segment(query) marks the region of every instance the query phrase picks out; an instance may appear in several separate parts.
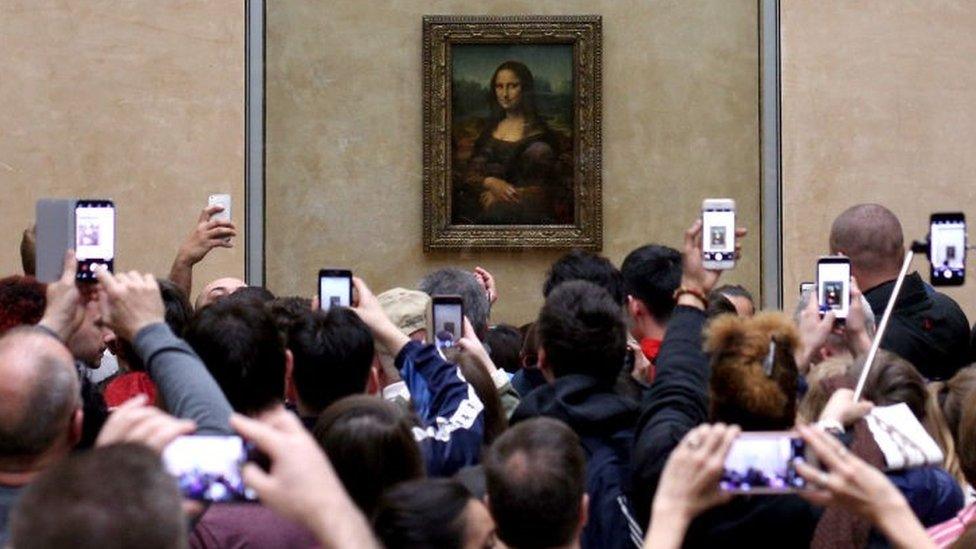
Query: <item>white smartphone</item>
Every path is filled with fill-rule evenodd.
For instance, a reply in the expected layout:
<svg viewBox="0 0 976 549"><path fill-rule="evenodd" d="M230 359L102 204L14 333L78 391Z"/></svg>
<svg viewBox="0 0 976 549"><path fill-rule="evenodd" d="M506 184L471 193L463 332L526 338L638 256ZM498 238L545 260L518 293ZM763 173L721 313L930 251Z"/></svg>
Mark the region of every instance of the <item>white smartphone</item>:
<svg viewBox="0 0 976 549"><path fill-rule="evenodd" d="M725 462L722 476L719 482L720 490L735 494L779 494L790 493L806 488L806 480L796 472L795 463L798 459L807 460L805 442L795 432L747 432L739 435L733 443Z"/></svg>
<svg viewBox="0 0 976 549"><path fill-rule="evenodd" d="M231 194L213 194L208 197L208 206L219 205L223 207L223 210L212 215L210 218L214 220L231 221Z"/></svg>
<svg viewBox="0 0 976 549"><path fill-rule="evenodd" d="M735 265L735 201L731 199L705 199L702 204L702 221L703 265L706 269L719 270L733 269Z"/></svg>
<svg viewBox="0 0 976 549"><path fill-rule="evenodd" d="M824 256L817 261L817 295L820 313L823 315L830 311L834 312L836 319L842 320L847 318L850 305L850 285L851 271L849 258L842 256Z"/></svg>
<svg viewBox="0 0 976 549"><path fill-rule="evenodd" d="M75 252L77 263L76 281L95 281L95 272L99 269L105 268L110 272L114 272L115 241L115 208L113 202L109 200L78 200L75 204Z"/></svg>

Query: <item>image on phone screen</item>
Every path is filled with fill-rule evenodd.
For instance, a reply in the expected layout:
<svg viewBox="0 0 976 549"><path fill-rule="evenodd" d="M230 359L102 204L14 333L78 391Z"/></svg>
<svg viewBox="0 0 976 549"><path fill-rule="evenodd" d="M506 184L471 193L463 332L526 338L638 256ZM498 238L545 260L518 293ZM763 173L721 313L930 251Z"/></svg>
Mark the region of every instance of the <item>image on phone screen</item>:
<svg viewBox="0 0 976 549"><path fill-rule="evenodd" d="M789 492L805 488L806 482L795 470L795 459L805 457L805 444L803 440L789 433L744 433L735 440L726 459L719 487L724 491L739 493L776 493Z"/></svg>
<svg viewBox="0 0 976 549"><path fill-rule="evenodd" d="M703 223L703 257L704 261L721 262L732 262L735 258L735 209L731 207L717 207L703 210Z"/></svg>
<svg viewBox="0 0 976 549"><path fill-rule="evenodd" d="M463 318L462 305L460 302L454 303L439 303L435 302L433 306L434 333L435 344L438 349L443 349L453 347L461 337L463 329Z"/></svg>
<svg viewBox="0 0 976 549"><path fill-rule="evenodd" d="M327 311L334 307L351 307L352 285L351 272L340 270L321 270L319 277L319 288L320 310Z"/></svg>
<svg viewBox="0 0 976 549"><path fill-rule="evenodd" d="M75 210L75 251L78 268L76 279L81 280L93 280L95 271L100 268L106 268L110 271L114 271L115 218L115 208L111 201L95 200L81 200L76 203Z"/></svg>
<svg viewBox="0 0 976 549"><path fill-rule="evenodd" d="M236 436L180 436L164 449L162 456L164 466L168 473L176 478L181 492L185 498L211 502L252 501L257 499L256 494L244 484L240 471L247 458L247 449L242 439Z"/></svg>
<svg viewBox="0 0 976 549"><path fill-rule="evenodd" d="M930 254L931 268L930 279L933 285L962 285L965 277L966 238L966 228L964 214L932 214L930 228Z"/></svg>
<svg viewBox="0 0 976 549"><path fill-rule="evenodd" d="M849 309L850 289L850 265L847 260L839 258L835 261L830 259L818 261L818 295L819 309L822 314L833 310L837 319L846 318Z"/></svg>

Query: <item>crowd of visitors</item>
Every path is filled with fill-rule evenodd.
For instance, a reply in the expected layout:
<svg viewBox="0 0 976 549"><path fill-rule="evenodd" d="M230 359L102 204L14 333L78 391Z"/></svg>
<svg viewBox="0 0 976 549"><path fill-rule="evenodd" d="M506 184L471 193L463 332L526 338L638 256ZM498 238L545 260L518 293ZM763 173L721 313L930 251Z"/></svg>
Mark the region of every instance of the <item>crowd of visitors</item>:
<svg viewBox="0 0 976 549"><path fill-rule="evenodd" d="M140 272L97 272L97 283L76 283L74 252L67 251L62 278L45 286L34 279L34 243L28 229L20 246L24 273L0 279L0 548L389 547L389 548L976 547L976 368L970 366L970 325L958 304L911 273L898 296L875 363L864 363L901 266L905 245L900 221L881 205L861 204L838 215L830 231L828 252L851 260L850 312L843 324L806 294L786 313L762 309L745 287L719 283L723 273L703 266L701 220L684 232L682 250L651 243L629 252L618 267L607 256L573 250L555 262L546 277L536 321L518 328L491 316L492 304L506 295L486 268L433 271L414 287L374 292L367 282L355 277L352 306L321 309L317 299L277 295L234 278L219 278L193 294L193 268L216 248L232 246L237 230L231 221L211 218L222 206L208 206L177 253L166 279ZM182 493L168 458L175 440L241 436L241 459L225 475L241 475L247 496L231 502L204 502ZM807 450L793 461L795 488L768 495L731 493L723 481L727 457L744 434L791 431ZM903 404L943 458L893 466L872 411ZM430 300L439 295L460 295L465 316L458 344L443 350L434 345ZM187 460L212 461L220 452L202 444ZM860 401L852 390L865 367L870 367Z"/></svg>

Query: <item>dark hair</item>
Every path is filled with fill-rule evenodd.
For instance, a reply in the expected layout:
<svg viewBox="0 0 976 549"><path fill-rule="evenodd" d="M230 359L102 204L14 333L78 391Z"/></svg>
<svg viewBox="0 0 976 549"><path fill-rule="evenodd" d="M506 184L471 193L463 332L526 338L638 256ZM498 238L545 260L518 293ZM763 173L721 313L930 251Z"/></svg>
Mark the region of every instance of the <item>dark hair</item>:
<svg viewBox="0 0 976 549"><path fill-rule="evenodd" d="M522 347L522 334L516 327L506 324L499 324L489 329L486 335L485 342L489 350L490 357L496 366L510 373L515 373L520 367L520 359L519 355Z"/></svg>
<svg viewBox="0 0 976 549"><path fill-rule="evenodd" d="M720 294L716 294L709 297L709 302L705 312L706 316L710 319L725 314L737 314L737 310L734 304L726 297Z"/></svg>
<svg viewBox="0 0 976 549"><path fill-rule="evenodd" d="M54 465L36 478L23 492L10 517L10 541L19 549L66 547L109 549L135 547L154 549L177 549L185 545L185 526L181 506L182 500L175 480L165 472L159 456L147 447L135 444L116 444L73 455Z"/></svg>
<svg viewBox="0 0 976 549"><path fill-rule="evenodd" d="M526 65L518 61L510 60L504 62L496 68L490 80L487 99L491 114L492 126L505 117L505 113L498 102L495 87L498 74L503 70L508 70L514 73L520 82L521 90L520 108L527 124L533 124L538 118L538 114L535 96L534 77Z"/></svg>
<svg viewBox="0 0 976 549"><path fill-rule="evenodd" d="M236 290L226 297L233 297L234 300L253 301L263 304L273 301L275 298L274 294L269 290L263 287L257 286L245 286Z"/></svg>
<svg viewBox="0 0 976 549"><path fill-rule="evenodd" d="M588 281L574 280L562 284L550 294L540 312L537 324L540 344L545 352L546 361L557 377L572 374L583 374L608 384L613 384L623 364L626 351L626 333L621 310L605 290Z"/></svg>
<svg viewBox="0 0 976 549"><path fill-rule="evenodd" d="M0 279L0 335L16 326L26 324L30 325L37 324L43 316L46 303L46 286L32 277L15 275Z"/></svg>
<svg viewBox="0 0 976 549"><path fill-rule="evenodd" d="M185 338L206 365L211 374L223 391L235 411L246 414L255 414L281 401L284 393L285 361L285 349L272 317L260 304L253 301L221 299L197 311L186 330Z"/></svg>
<svg viewBox="0 0 976 549"><path fill-rule="evenodd" d="M682 254L671 247L656 245L645 245L630 252L622 262L621 273L625 292L644 303L652 317L659 322L665 322L670 316L675 306L674 292L680 285L682 270Z"/></svg>
<svg viewBox="0 0 976 549"><path fill-rule="evenodd" d="M168 279L159 279L158 282L162 299L165 309L165 321L175 335L181 338L186 327L193 315L193 309L186 295L180 287Z"/></svg>
<svg viewBox="0 0 976 549"><path fill-rule="evenodd" d="M960 423L966 403L976 399L976 365L971 365L958 371L948 381L936 382L930 384L935 390L937 400L948 428L957 444L960 437Z"/></svg>
<svg viewBox="0 0 976 549"><path fill-rule="evenodd" d="M463 547L465 527L464 510L473 497L458 481L446 479L422 479L401 483L387 491L379 500L373 521L374 531L387 549L459 549Z"/></svg>
<svg viewBox="0 0 976 549"><path fill-rule="evenodd" d="M525 368L538 366L538 350L539 344L538 325L537 321L524 326L524 336L519 358L521 367Z"/></svg>
<svg viewBox="0 0 976 549"><path fill-rule="evenodd" d="M293 355L293 368L292 377L301 403L318 413L342 397L361 393L365 391L374 355L374 343L370 331L356 313L345 307L333 307L328 312L320 311L312 312L292 327L288 335L289 347Z"/></svg>
<svg viewBox="0 0 976 549"><path fill-rule="evenodd" d="M418 289L432 296L437 295L458 295L462 298L464 313L471 323L479 339L483 339L487 330L487 325L490 307L485 289L477 279L473 273L456 268L443 268L429 274L422 279Z"/></svg>
<svg viewBox="0 0 976 549"><path fill-rule="evenodd" d="M863 398L881 406L906 403L920 423L925 424L927 416L926 403L929 396L925 380L909 362L892 352L880 349L877 354L874 364L868 374L862 392ZM864 360L862 359L855 363L848 373L854 381L859 378L864 366Z"/></svg>
<svg viewBox="0 0 976 549"><path fill-rule="evenodd" d="M315 438L328 456L346 490L366 516L371 516L383 491L400 482L424 477L424 465L419 448L413 436L411 422L396 406L382 399L365 395L356 395L343 398L329 406L319 418L314 430Z"/></svg>
<svg viewBox="0 0 976 549"><path fill-rule="evenodd" d="M464 378L473 389L484 407L484 414L485 422L482 440L483 445L488 446L508 427L508 422L497 390L490 374L482 366L465 354L458 353L456 362Z"/></svg>
<svg viewBox="0 0 976 549"><path fill-rule="evenodd" d="M495 520L499 538L511 547L535 548L562 546L571 542L579 526L581 500L585 490L585 459L577 435L565 424L555 419L538 417L517 424L496 440L485 456L484 463L491 513Z"/></svg>
<svg viewBox="0 0 976 549"><path fill-rule="evenodd" d="M754 305L755 301L752 294L743 286L736 284L726 284L712 290L712 294L720 294L725 296L738 297L744 297Z"/></svg>
<svg viewBox="0 0 976 549"><path fill-rule="evenodd" d="M21 348L17 352L29 358L34 375L24 393L25 398L16 409L7 409L6 413L0 416L0 459L29 459L44 453L68 428L72 413L81 406L79 381L74 366L66 349L58 354L54 348L62 346L38 328L31 326L12 328L0 340L0 356L11 347Z"/></svg>
<svg viewBox="0 0 976 549"><path fill-rule="evenodd" d="M968 398L963 408L958 427L958 441L956 447L959 466L965 478L971 485L976 483L976 399Z"/></svg>
<svg viewBox="0 0 976 549"><path fill-rule="evenodd" d="M312 312L312 299L296 296L280 297L266 303L266 307L272 315L286 345L288 347L288 334L294 326L305 320Z"/></svg>
<svg viewBox="0 0 976 549"><path fill-rule="evenodd" d="M600 255L580 250L573 250L563 256L551 265L544 284L543 295L547 298L557 286L567 281L578 280L585 280L604 288L619 307L624 303L623 281L620 271L606 258Z"/></svg>
<svg viewBox="0 0 976 549"><path fill-rule="evenodd" d="M20 247L21 262L24 275L29 276L36 276L36 228L33 223L23 231Z"/></svg>

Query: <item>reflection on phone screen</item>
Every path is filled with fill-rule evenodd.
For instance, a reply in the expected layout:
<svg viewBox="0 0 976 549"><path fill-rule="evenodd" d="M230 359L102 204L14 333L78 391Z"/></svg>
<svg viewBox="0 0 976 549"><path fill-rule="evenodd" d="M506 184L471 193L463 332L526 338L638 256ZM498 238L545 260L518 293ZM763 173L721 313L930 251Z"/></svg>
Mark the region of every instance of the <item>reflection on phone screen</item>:
<svg viewBox="0 0 976 549"><path fill-rule="evenodd" d="M819 308L821 312L834 311L838 318L845 318L849 309L850 289L850 263L842 262L833 263L829 262L821 262L818 266L818 290Z"/></svg>
<svg viewBox="0 0 976 549"><path fill-rule="evenodd" d="M959 280L964 279L965 269L965 252L966 236L965 221L961 219L941 219L932 221L930 229L930 244L931 276L934 281L950 282L954 279Z"/></svg>
<svg viewBox="0 0 976 549"><path fill-rule="evenodd" d="M434 319L435 343L438 349L451 348L460 338L463 327L462 310L462 304L436 304L434 312Z"/></svg>
<svg viewBox="0 0 976 549"><path fill-rule="evenodd" d="M246 501L257 499L256 494L245 486L239 471L247 458L246 448L241 438L236 436L183 436L176 439L164 449L162 457L167 472L176 478L181 492L186 498L212 502Z"/></svg>
<svg viewBox="0 0 976 549"><path fill-rule="evenodd" d="M730 209L714 210L706 210L703 215L703 256L704 260L721 261L729 261L734 259L735 245L734 231L735 227L735 211Z"/></svg>
<svg viewBox="0 0 976 549"><path fill-rule="evenodd" d="M803 440L789 435L750 436L746 434L736 439L728 455L720 482L720 488L725 491L744 492L758 491L775 492L785 492L805 488L806 482L795 470L795 459L804 457L805 445Z"/></svg>
<svg viewBox="0 0 976 549"><path fill-rule="evenodd" d="M351 306L349 296L350 296L351 280L345 277L320 277L319 284L320 305L321 309L327 311L332 307L336 306L347 307Z"/></svg>
<svg viewBox="0 0 976 549"><path fill-rule="evenodd" d="M94 278L94 272L99 268L107 268L114 271L115 213L114 207L110 202L86 201L80 201L75 209L75 253L78 264L78 278L84 280Z"/></svg>

